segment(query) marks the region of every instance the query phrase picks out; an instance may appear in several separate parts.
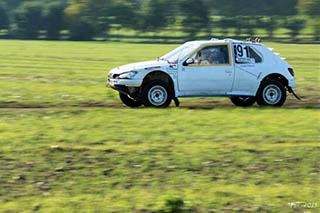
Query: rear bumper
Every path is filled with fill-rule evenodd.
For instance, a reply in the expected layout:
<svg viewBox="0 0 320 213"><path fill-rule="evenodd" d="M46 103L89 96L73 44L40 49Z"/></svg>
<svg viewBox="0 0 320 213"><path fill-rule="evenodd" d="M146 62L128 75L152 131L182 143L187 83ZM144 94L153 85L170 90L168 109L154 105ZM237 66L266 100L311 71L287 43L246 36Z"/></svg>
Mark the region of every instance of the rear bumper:
<svg viewBox="0 0 320 213"><path fill-rule="evenodd" d="M289 80L288 82L288 86L292 88L296 88L296 81L294 80Z"/></svg>

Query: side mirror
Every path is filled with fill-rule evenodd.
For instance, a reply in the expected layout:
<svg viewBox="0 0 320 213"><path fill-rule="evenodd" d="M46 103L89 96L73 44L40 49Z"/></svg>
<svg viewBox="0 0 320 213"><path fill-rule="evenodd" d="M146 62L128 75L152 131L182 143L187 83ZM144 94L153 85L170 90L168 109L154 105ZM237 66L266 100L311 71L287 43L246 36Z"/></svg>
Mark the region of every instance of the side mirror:
<svg viewBox="0 0 320 213"><path fill-rule="evenodd" d="M185 61L186 65L192 64L196 63L195 62L193 58L188 58L190 59L187 59L186 63Z"/></svg>

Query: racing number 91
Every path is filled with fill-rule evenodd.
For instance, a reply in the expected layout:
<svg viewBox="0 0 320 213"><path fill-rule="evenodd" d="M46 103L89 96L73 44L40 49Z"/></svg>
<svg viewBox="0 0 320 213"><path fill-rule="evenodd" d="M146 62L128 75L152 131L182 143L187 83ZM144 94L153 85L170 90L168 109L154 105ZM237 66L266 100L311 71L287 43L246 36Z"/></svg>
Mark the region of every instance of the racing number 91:
<svg viewBox="0 0 320 213"><path fill-rule="evenodd" d="M244 57L244 53L248 59L249 57L249 50L248 46L243 47L242 45L237 45L236 49L237 51L237 56L241 57L240 58Z"/></svg>

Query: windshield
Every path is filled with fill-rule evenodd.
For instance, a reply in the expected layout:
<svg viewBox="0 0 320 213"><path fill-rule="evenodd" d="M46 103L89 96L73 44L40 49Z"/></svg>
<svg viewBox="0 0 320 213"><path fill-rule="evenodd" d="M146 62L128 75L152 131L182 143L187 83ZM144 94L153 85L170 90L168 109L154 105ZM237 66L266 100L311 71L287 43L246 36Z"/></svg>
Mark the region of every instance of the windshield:
<svg viewBox="0 0 320 213"><path fill-rule="evenodd" d="M159 58L162 60L165 60L169 62L169 63L173 63L177 64L179 62L193 50L194 50L195 45L190 43L188 44L184 44L175 49L167 54Z"/></svg>

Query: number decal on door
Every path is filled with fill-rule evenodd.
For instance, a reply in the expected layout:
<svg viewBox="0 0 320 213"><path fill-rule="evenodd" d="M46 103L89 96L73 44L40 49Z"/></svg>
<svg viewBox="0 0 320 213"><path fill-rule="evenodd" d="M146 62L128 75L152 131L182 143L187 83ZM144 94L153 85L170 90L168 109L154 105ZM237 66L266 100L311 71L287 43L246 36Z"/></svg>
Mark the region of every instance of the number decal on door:
<svg viewBox="0 0 320 213"><path fill-rule="evenodd" d="M249 48L251 47L240 44L237 44L239 45L235 45L235 49L236 53L235 52L236 58L236 62L239 63L254 63L250 57Z"/></svg>
<svg viewBox="0 0 320 213"><path fill-rule="evenodd" d="M237 52L237 56L240 58L249 58L249 48L248 46L238 45L236 47Z"/></svg>
<svg viewBox="0 0 320 213"><path fill-rule="evenodd" d="M243 47L241 45L237 45L237 49L236 47L237 51L237 56L241 57L239 58L243 57Z"/></svg>

